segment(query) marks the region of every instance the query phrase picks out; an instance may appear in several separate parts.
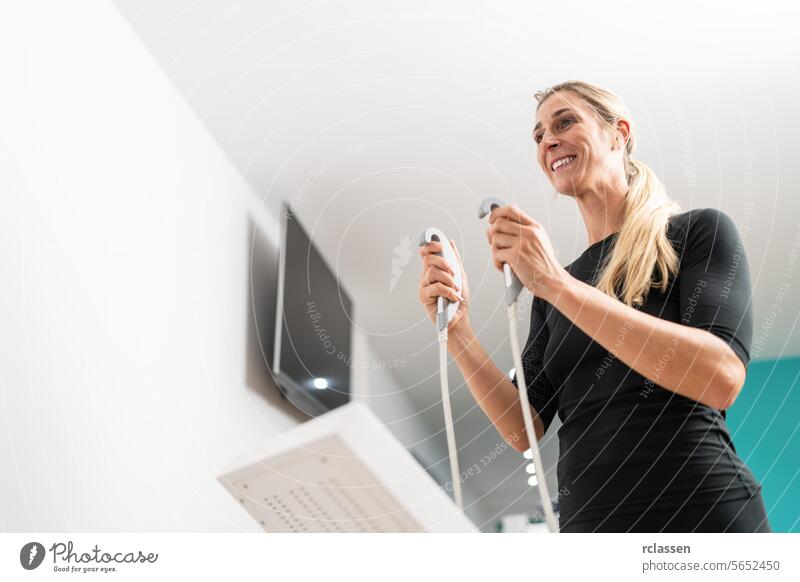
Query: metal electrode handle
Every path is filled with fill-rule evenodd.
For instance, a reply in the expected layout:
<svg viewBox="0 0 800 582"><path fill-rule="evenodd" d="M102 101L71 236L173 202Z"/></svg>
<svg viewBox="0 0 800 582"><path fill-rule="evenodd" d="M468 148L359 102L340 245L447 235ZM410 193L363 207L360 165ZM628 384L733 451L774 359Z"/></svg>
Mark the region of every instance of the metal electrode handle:
<svg viewBox="0 0 800 582"><path fill-rule="evenodd" d="M504 263L503 268L506 292L505 293L507 307L514 303L524 287L520 280L513 272L508 264ZM503 201L495 197L489 197L482 202L479 208L478 215L480 219L491 214L492 210L498 207L502 207L506 205Z"/></svg>
<svg viewBox="0 0 800 582"><path fill-rule="evenodd" d="M439 256L442 256L455 273L453 277L459 289L463 288L462 274L456 253L443 231L435 227L430 227L421 233L418 240L419 246L424 246L431 242L440 242L443 248L442 252L434 253ZM439 297L437 315L437 330L441 331L447 327L450 322L455 316L461 303L457 301L451 301L444 297Z"/></svg>

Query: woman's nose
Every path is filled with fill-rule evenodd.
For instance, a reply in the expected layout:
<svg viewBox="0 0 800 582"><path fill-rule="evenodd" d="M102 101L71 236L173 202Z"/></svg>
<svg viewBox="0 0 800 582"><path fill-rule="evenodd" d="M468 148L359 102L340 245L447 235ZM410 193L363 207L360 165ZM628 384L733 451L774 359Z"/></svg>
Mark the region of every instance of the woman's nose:
<svg viewBox="0 0 800 582"><path fill-rule="evenodd" d="M560 141L554 136L550 135L550 136L545 138L545 142L547 149L552 149L556 147L560 144Z"/></svg>
<svg viewBox="0 0 800 582"><path fill-rule="evenodd" d="M557 147L559 143L558 139L549 132L546 131L542 137L541 143L543 144L545 148L549 150Z"/></svg>

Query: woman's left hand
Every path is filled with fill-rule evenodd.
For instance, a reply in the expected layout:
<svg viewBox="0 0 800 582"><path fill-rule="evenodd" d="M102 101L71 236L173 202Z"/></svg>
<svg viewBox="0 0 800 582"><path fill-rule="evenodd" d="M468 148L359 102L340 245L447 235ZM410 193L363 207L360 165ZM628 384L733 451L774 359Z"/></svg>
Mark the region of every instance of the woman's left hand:
<svg viewBox="0 0 800 582"><path fill-rule="evenodd" d="M543 226L532 219L513 204L493 209L489 220L490 224L486 232L491 247L495 267L502 272L502 264L507 263L526 288L536 295L552 304L554 299L568 280L569 274L558 262L551 242Z"/></svg>

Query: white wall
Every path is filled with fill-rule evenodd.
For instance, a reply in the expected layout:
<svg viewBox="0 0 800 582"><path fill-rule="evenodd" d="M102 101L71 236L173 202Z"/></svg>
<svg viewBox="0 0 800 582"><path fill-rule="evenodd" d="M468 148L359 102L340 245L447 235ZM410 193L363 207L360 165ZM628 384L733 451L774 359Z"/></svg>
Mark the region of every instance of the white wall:
<svg viewBox="0 0 800 582"><path fill-rule="evenodd" d="M251 255L271 258L278 238L277 220L261 211L262 205L113 7L103 2L68 3L20 3L21 17L0 19L0 65L4 84L0 123L0 267L3 271L0 317L0 530L148 530L257 530L256 526L214 479L233 457L301 421L293 409L277 397L259 352L250 294ZM424 428L400 422L392 427L407 445ZM382 377L361 373L356 391L365 398ZM385 399L379 414L405 406ZM356 360L370 351L362 337Z"/></svg>

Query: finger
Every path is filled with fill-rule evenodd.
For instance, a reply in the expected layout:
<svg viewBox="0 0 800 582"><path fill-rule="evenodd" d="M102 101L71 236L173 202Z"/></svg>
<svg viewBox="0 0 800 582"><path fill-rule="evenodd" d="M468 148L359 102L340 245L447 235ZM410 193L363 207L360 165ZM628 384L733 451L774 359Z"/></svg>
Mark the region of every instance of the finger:
<svg viewBox="0 0 800 582"><path fill-rule="evenodd" d="M455 276L455 271L453 267L442 257L434 254L430 254L424 258L424 262L425 266L429 268L432 267L440 269Z"/></svg>
<svg viewBox="0 0 800 582"><path fill-rule="evenodd" d="M498 249L510 248L514 246L517 241L518 241L519 237L514 236L502 233L495 233L493 237L492 247Z"/></svg>
<svg viewBox="0 0 800 582"><path fill-rule="evenodd" d="M458 291L461 291L455 281L454 277L438 268L434 267L429 269L428 270L426 276L426 284L430 285L439 282L443 283L452 287Z"/></svg>
<svg viewBox="0 0 800 582"><path fill-rule="evenodd" d="M443 247L441 242L437 241L432 241L422 246L419 247L421 256L424 256L428 254L442 252Z"/></svg>
<svg viewBox="0 0 800 582"><path fill-rule="evenodd" d="M502 264L507 263L513 267L516 263L516 259L519 253L518 249L514 247L509 247L505 248L492 248L492 256L496 267L502 268Z"/></svg>
<svg viewBox="0 0 800 582"><path fill-rule="evenodd" d="M514 205L507 205L507 206L495 208L491 213L490 222L494 222L499 218L505 218L520 224L529 225L533 224L533 220L516 206Z"/></svg>
<svg viewBox="0 0 800 582"><path fill-rule="evenodd" d="M423 259L429 255L435 255L443 251L443 247L441 242L433 241L423 246L419 247L420 251L420 255Z"/></svg>
<svg viewBox="0 0 800 582"><path fill-rule="evenodd" d="M493 259L494 265L496 269L502 271L502 268L503 262L496 257L497 256L493 254Z"/></svg>
<svg viewBox="0 0 800 582"><path fill-rule="evenodd" d="M425 287L425 293L428 298L444 297L451 301L463 301L463 299L453 288L438 282Z"/></svg>
<svg viewBox="0 0 800 582"><path fill-rule="evenodd" d="M493 255L496 260L502 264L504 263L509 265L514 272L520 259L520 253L518 248L505 248L503 249L496 249L493 251Z"/></svg>
<svg viewBox="0 0 800 582"><path fill-rule="evenodd" d="M424 303L430 304L435 303L437 297L443 297L452 301L463 301L462 296L454 289L442 283L432 283L422 290L422 296L425 298Z"/></svg>
<svg viewBox="0 0 800 582"><path fill-rule="evenodd" d="M524 227L526 226L517 222L503 217L498 219L491 225L492 233L498 233L498 232L512 235L521 236Z"/></svg>

